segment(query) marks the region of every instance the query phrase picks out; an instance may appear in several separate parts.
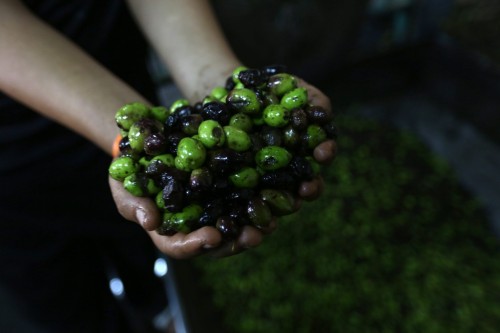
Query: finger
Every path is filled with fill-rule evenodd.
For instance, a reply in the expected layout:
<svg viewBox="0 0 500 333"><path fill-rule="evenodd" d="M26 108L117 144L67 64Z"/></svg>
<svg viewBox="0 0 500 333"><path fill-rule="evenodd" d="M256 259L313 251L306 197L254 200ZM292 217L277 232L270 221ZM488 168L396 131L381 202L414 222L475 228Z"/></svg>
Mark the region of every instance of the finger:
<svg viewBox="0 0 500 333"><path fill-rule="evenodd" d="M153 200L149 198L135 196L130 193L124 188L122 183L109 177L109 183L114 201L120 214L126 219L137 223L147 230L154 230L160 225L161 221L160 214Z"/></svg>
<svg viewBox="0 0 500 333"><path fill-rule="evenodd" d="M258 229L254 227L250 226L243 226L241 233L237 239L223 243L220 247L210 252L210 256L215 258L219 258L231 256L238 254L242 252L251 248L254 248L261 244L263 240L263 233Z"/></svg>
<svg viewBox="0 0 500 333"><path fill-rule="evenodd" d="M318 163L326 165L332 162L336 155L337 154L338 146L335 140L328 140L321 143L317 146L315 148L313 152L314 157Z"/></svg>
<svg viewBox="0 0 500 333"><path fill-rule="evenodd" d="M330 98L327 96L320 90L314 86L299 78L298 79L298 86L306 88L308 92L308 97L309 101L311 104L321 106L329 110L333 109L332 108Z"/></svg>
<svg viewBox="0 0 500 333"><path fill-rule="evenodd" d="M194 257L204 253L208 250L216 248L220 245L222 240L221 235L214 227L203 227L187 234L181 233L177 233L171 236L161 235L154 231L150 231L149 234L157 248L163 253L170 257L177 259L185 259Z"/></svg>
<svg viewBox="0 0 500 333"><path fill-rule="evenodd" d="M324 182L322 178L321 177L317 177L311 181L301 183L300 187L299 188L299 196L303 199L307 201L312 201L318 198L322 193L324 189Z"/></svg>

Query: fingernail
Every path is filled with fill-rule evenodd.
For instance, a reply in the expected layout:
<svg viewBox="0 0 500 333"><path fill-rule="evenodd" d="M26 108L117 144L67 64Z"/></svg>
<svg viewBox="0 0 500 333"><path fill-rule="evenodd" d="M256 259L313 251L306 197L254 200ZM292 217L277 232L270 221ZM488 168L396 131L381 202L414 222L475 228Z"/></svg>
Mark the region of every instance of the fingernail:
<svg viewBox="0 0 500 333"><path fill-rule="evenodd" d="M146 214L144 210L142 209L137 209L135 213L136 219L138 223L142 226L145 224L146 220Z"/></svg>

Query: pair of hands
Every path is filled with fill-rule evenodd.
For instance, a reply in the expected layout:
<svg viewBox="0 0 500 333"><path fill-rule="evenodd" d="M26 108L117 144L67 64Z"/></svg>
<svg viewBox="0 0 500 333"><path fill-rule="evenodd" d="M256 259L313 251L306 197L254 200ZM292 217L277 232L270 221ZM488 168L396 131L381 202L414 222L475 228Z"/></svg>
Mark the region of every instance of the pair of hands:
<svg viewBox="0 0 500 333"><path fill-rule="evenodd" d="M263 240L264 235L272 233L277 227L276 218L272 221L269 227L263 230L250 226L243 227L240 236L234 242L228 243L223 242L221 235L214 227L204 227L193 231L188 234L178 233L171 236L160 235L155 230L161 223L160 213L152 199L134 196L125 190L122 183L109 177L109 182L113 197L119 212L125 219L136 222L146 230L157 248L163 253L170 257L178 259L187 259L205 253L209 253L214 256L221 257L237 254L247 249L257 247ZM297 209L303 200L310 201L318 198L323 191L324 183L323 178L319 177L311 181L302 183L297 194ZM320 164L327 165L334 159L337 148L336 141L328 140L317 146L314 150L313 156ZM321 106L331 110L331 103L329 98L318 89L304 81L299 79L299 86L305 87L308 91L309 100L311 104Z"/></svg>

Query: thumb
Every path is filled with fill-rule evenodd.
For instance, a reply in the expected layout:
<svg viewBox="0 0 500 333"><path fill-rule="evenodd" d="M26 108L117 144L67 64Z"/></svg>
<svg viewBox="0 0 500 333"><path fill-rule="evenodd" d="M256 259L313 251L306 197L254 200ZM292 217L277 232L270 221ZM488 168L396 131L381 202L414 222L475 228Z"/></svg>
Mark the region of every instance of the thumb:
<svg viewBox="0 0 500 333"><path fill-rule="evenodd" d="M160 225L161 221L160 214L153 200L149 198L135 196L130 193L124 188L122 183L110 177L109 178L109 183L114 201L119 212L125 219L135 222L142 226L146 230L151 231L156 229Z"/></svg>

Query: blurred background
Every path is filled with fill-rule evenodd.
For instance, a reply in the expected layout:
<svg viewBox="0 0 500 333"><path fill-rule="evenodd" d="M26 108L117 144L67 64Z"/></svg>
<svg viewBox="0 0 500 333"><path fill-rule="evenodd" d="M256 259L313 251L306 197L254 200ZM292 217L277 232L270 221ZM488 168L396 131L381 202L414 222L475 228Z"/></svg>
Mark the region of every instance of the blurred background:
<svg viewBox="0 0 500 333"><path fill-rule="evenodd" d="M178 332L498 332L500 328L500 264L498 257L500 224L500 0L245 0L214 1L214 5L226 33L239 56L249 67L280 63L324 91L332 99L339 133L339 155L332 165L322 170L328 188L319 200L306 204L298 214L282 219L279 228L259 248L234 257L218 260L203 257L188 261L167 260L173 295ZM164 103L169 103L179 95L169 82L167 73L154 65Z"/></svg>

